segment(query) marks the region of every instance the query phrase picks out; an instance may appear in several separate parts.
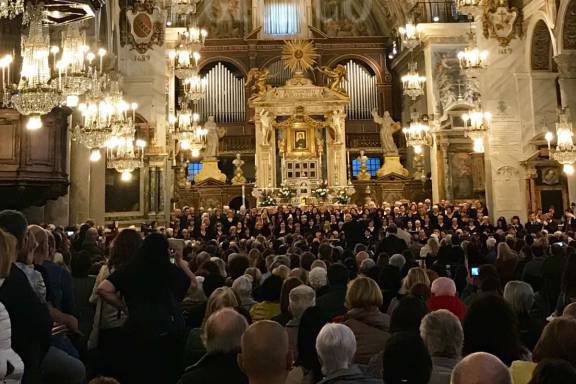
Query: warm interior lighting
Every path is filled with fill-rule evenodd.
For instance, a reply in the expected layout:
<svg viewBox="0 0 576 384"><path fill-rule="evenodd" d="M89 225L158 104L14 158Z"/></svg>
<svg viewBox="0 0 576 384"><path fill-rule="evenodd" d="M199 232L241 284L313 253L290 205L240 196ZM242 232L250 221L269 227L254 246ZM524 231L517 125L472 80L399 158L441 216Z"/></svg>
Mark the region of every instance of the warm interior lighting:
<svg viewBox="0 0 576 384"><path fill-rule="evenodd" d="M29 130L36 130L42 128L43 124L40 116L38 115L33 115L32 117L31 115L27 122L26 127Z"/></svg>
<svg viewBox="0 0 576 384"><path fill-rule="evenodd" d="M93 149L91 152L90 157L90 161L93 162L97 162L102 158L101 153L99 149Z"/></svg>
<svg viewBox="0 0 576 384"><path fill-rule="evenodd" d="M121 173L121 180L125 182L128 182L132 180L132 173L128 171L125 171Z"/></svg>
<svg viewBox="0 0 576 384"><path fill-rule="evenodd" d="M574 175L575 171L573 164L564 164L563 168L563 172L567 175L572 176L570 175Z"/></svg>

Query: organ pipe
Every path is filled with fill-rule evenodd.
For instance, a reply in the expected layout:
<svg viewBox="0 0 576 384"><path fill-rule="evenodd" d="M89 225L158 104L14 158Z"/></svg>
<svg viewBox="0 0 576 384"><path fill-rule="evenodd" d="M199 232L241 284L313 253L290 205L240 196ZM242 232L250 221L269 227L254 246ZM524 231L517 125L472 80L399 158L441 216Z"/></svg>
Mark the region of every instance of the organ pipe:
<svg viewBox="0 0 576 384"><path fill-rule="evenodd" d="M207 80L207 87L205 97L198 101L198 110L204 121L209 116L214 116L216 121L223 123L240 122L245 120L245 96L244 92L245 86L245 82L244 78L238 78L224 65L220 61L204 76Z"/></svg>
<svg viewBox="0 0 576 384"><path fill-rule="evenodd" d="M346 64L347 74L348 80L342 83L351 100L346 110L348 118L352 120L360 120L371 119L371 112L373 108L377 108L377 85L376 76L372 74L362 65L350 59Z"/></svg>

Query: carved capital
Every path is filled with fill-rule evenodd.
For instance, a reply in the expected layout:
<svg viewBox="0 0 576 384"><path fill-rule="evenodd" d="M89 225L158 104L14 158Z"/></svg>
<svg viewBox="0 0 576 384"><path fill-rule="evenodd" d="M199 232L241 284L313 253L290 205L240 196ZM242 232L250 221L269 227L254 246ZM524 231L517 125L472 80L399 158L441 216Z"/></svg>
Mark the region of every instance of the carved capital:
<svg viewBox="0 0 576 384"><path fill-rule="evenodd" d="M561 78L576 78L576 53L564 53L553 57L558 66L558 70Z"/></svg>

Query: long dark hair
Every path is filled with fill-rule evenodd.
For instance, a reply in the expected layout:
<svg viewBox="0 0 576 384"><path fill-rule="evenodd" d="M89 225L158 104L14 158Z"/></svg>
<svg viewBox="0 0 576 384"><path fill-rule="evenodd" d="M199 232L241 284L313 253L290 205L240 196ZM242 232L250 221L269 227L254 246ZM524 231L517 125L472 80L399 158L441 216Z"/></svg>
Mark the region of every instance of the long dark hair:
<svg viewBox="0 0 576 384"><path fill-rule="evenodd" d="M110 257L108 261L108 268L111 269L117 270L121 269L132 261L139 252L143 242L141 235L136 230L128 228L121 231L118 234L114 239L111 245L110 252Z"/></svg>
<svg viewBox="0 0 576 384"><path fill-rule="evenodd" d="M162 278L168 278L168 272L171 266L169 248L169 244L165 236L157 233L153 233L145 238L136 257L131 263L140 268L151 272L156 276Z"/></svg>

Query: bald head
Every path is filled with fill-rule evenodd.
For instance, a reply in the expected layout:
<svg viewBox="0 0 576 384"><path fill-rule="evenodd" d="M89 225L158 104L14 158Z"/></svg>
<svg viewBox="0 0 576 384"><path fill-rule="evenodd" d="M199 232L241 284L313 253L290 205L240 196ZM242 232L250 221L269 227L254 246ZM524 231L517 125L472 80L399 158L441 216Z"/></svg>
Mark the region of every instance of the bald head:
<svg viewBox="0 0 576 384"><path fill-rule="evenodd" d="M99 236L98 231L96 228L92 227L86 231L86 235L85 240L87 242L96 243L97 240Z"/></svg>
<svg viewBox="0 0 576 384"><path fill-rule="evenodd" d="M242 351L238 358L240 367L249 378L251 384L260 383L284 383L289 370L291 367L291 357L289 351L289 343L287 334L284 328L276 322L264 320L252 324L246 331L242 337L241 343Z"/></svg>
<svg viewBox="0 0 576 384"><path fill-rule="evenodd" d="M227 353L237 351L240 349L241 338L248 326L246 319L232 308L224 308L212 314L207 320L204 328L203 339L204 344L208 353L220 352Z"/></svg>
<svg viewBox="0 0 576 384"><path fill-rule="evenodd" d="M358 268L360 268L362 264L363 261L369 258L369 257L368 253L364 251L361 251L357 253L355 257Z"/></svg>
<svg viewBox="0 0 576 384"><path fill-rule="evenodd" d="M482 352L477 352L469 355L457 364L453 371L452 376L451 384L512 384L511 377L507 366L502 363L496 356Z"/></svg>

